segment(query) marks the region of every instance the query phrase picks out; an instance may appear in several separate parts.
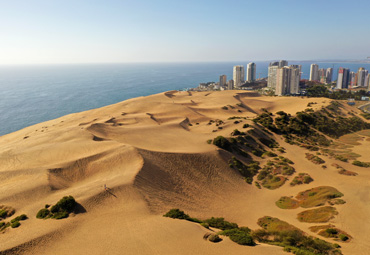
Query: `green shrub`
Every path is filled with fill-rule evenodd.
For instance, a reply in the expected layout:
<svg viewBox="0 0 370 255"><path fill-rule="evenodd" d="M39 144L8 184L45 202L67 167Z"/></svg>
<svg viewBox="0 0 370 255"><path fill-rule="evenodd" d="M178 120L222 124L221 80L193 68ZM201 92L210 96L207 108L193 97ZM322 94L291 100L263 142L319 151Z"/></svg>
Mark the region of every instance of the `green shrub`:
<svg viewBox="0 0 370 255"><path fill-rule="evenodd" d="M214 243L222 241L222 239L216 234L211 234L208 238L208 239L210 242L214 242Z"/></svg>
<svg viewBox="0 0 370 255"><path fill-rule="evenodd" d="M20 225L19 221L15 221L13 222L12 222L10 226L13 228L16 228L20 226L21 224Z"/></svg>
<svg viewBox="0 0 370 255"><path fill-rule="evenodd" d="M356 160L352 162L352 164L358 166L363 167L367 167L365 168L370 167L370 163L358 161L359 160Z"/></svg>
<svg viewBox="0 0 370 255"><path fill-rule="evenodd" d="M205 228L209 229L209 227L210 227L208 223L203 222L199 224Z"/></svg>
<svg viewBox="0 0 370 255"><path fill-rule="evenodd" d="M252 246L256 245L250 233L251 232L249 228L233 228L235 229L230 229L222 231L220 234L223 235L227 236L233 241L241 245L245 245Z"/></svg>
<svg viewBox="0 0 370 255"><path fill-rule="evenodd" d="M338 232L337 230L332 228L329 228L325 230L327 234L331 235L335 235L339 233Z"/></svg>
<svg viewBox="0 0 370 255"><path fill-rule="evenodd" d="M230 150L231 146L231 144L227 139L222 136L220 136L216 137L213 141L213 144L220 148L227 150Z"/></svg>
<svg viewBox="0 0 370 255"><path fill-rule="evenodd" d="M243 128L247 128L251 126L249 124L245 124L244 123Z"/></svg>
<svg viewBox="0 0 370 255"><path fill-rule="evenodd" d="M48 217L51 213L48 209L45 208L40 210L39 211L36 216L36 218L43 219Z"/></svg>
<svg viewBox="0 0 370 255"><path fill-rule="evenodd" d="M162 216L172 218L182 219L198 223L202 223L203 222L195 218L193 218L186 214L182 211L179 209L171 209L171 210Z"/></svg>
<svg viewBox="0 0 370 255"><path fill-rule="evenodd" d="M209 224L210 227L218 228L219 229L224 230L238 228L238 225L236 223L232 223L224 220L224 218L216 218L212 217L212 218L205 220L204 222Z"/></svg>
<svg viewBox="0 0 370 255"><path fill-rule="evenodd" d="M20 221L28 219L28 218L25 214L21 214L23 215L18 216L15 218L11 220L11 223L18 221Z"/></svg>
<svg viewBox="0 0 370 255"><path fill-rule="evenodd" d="M181 219L187 219L191 217L183 212L185 211L181 211L180 209L172 209L169 211L164 215L163 216L165 217Z"/></svg>
<svg viewBox="0 0 370 255"><path fill-rule="evenodd" d="M7 211L5 210L0 209L0 218L6 218L7 216Z"/></svg>
<svg viewBox="0 0 370 255"><path fill-rule="evenodd" d="M339 237L339 239L343 241L347 241L349 238L349 237L343 234L340 234Z"/></svg>
<svg viewBox="0 0 370 255"><path fill-rule="evenodd" d="M60 219L67 218L69 216L68 212L64 211L61 211L54 213L52 217L52 218L56 219Z"/></svg>
<svg viewBox="0 0 370 255"><path fill-rule="evenodd" d="M206 143L211 144L212 143L212 139L210 139L206 141L208 142Z"/></svg>

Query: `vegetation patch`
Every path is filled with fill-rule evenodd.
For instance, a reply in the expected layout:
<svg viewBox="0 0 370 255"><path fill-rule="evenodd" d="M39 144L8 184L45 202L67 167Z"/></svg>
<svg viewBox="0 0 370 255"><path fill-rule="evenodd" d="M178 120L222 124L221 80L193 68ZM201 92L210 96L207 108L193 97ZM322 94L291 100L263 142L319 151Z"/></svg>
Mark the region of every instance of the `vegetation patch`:
<svg viewBox="0 0 370 255"><path fill-rule="evenodd" d="M261 181L263 187L273 190L278 188L282 186L283 186L287 179L284 176L268 175L264 178L262 182Z"/></svg>
<svg viewBox="0 0 370 255"><path fill-rule="evenodd" d="M200 225L209 229L210 227L215 228L222 230L216 234L206 234L203 239L207 239L212 242L219 242L223 240L218 236L220 235L227 236L233 241L241 245L247 245L251 246L256 245L251 235L251 230L247 227L239 227L236 223L228 222L224 218L220 217L216 218L217 217L212 217L208 219L202 221L191 217L179 209L172 209L162 216L167 217L186 220L198 223L200 223Z"/></svg>
<svg viewBox="0 0 370 255"><path fill-rule="evenodd" d="M253 239L251 235L251 231L249 228L245 227L240 227L242 228L237 228L221 231L223 232L219 232L220 235L228 236L232 241L240 245L254 246L256 244Z"/></svg>
<svg viewBox="0 0 370 255"><path fill-rule="evenodd" d="M324 206L326 207L322 207L315 209L307 210L302 212L297 215L298 220L302 222L313 223L322 223L327 222L331 219L335 217L334 216L338 214L338 213L334 207L328 206Z"/></svg>
<svg viewBox="0 0 370 255"><path fill-rule="evenodd" d="M309 208L318 206L323 205L328 201L332 200L333 199L338 198L343 196L343 194L333 187L327 186L319 186L299 193L296 197L297 200L300 201L300 206L304 208Z"/></svg>
<svg viewBox="0 0 370 255"><path fill-rule="evenodd" d="M284 251L291 252L295 254L310 255L320 254L329 255L338 255L343 253L337 248L338 246L332 244L320 239L307 236L304 232L297 228L291 225L286 222L272 217L266 216L259 219L257 224L264 229L257 230L252 233L253 237L260 242L262 242L270 244L284 247Z"/></svg>
<svg viewBox="0 0 370 255"><path fill-rule="evenodd" d="M364 167L366 168L370 167L370 162L363 162L356 160L352 162L352 164L360 167Z"/></svg>
<svg viewBox="0 0 370 255"><path fill-rule="evenodd" d="M299 207L299 201L296 200L290 197L284 196L277 201L276 200L276 204L279 208L284 209L295 209Z"/></svg>
<svg viewBox="0 0 370 255"><path fill-rule="evenodd" d="M336 241L349 242L352 238L349 234L344 231L337 228L333 225L329 224L330 225L313 226L309 228L311 231L317 233L322 236L327 238L331 238L335 240Z"/></svg>
<svg viewBox="0 0 370 255"><path fill-rule="evenodd" d="M61 219L66 218L70 215L69 214L73 212L77 204L75 200L72 196L65 196L49 209L49 205L47 205L37 213L36 218L43 219L52 218L57 219Z"/></svg>
<svg viewBox="0 0 370 255"><path fill-rule="evenodd" d="M305 173L299 173L298 175L294 177L294 178L290 184L292 186L304 184L308 184L312 182L313 180L313 179L309 174Z"/></svg>
<svg viewBox="0 0 370 255"><path fill-rule="evenodd" d="M313 154L309 153L305 153L307 159L316 164L322 164L326 162L321 158Z"/></svg>
<svg viewBox="0 0 370 255"><path fill-rule="evenodd" d="M358 173L344 169L345 168L340 168L342 169L338 170L338 173L343 175L350 176L357 176L358 174Z"/></svg>
<svg viewBox="0 0 370 255"><path fill-rule="evenodd" d="M242 162L235 157L233 156L231 160L229 162L229 166L232 168L237 169L242 176L245 177L246 182L250 184L253 182L253 176L257 174L258 170L260 169L259 162L255 161L253 161L247 165Z"/></svg>
<svg viewBox="0 0 370 255"><path fill-rule="evenodd" d="M15 209L12 208L7 206L1 205L0 206L0 220L3 219L5 219L12 216L15 212Z"/></svg>

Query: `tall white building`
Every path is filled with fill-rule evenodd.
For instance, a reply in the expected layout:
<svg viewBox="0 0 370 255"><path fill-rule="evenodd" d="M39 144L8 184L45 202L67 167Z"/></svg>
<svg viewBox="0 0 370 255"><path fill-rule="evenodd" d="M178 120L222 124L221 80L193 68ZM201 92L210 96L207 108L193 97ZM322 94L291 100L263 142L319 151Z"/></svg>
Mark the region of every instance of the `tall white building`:
<svg viewBox="0 0 370 255"><path fill-rule="evenodd" d="M270 88L275 88L276 86L276 78L277 70L279 67L279 62L272 62L269 64L268 71L268 82L267 86Z"/></svg>
<svg viewBox="0 0 370 255"><path fill-rule="evenodd" d="M246 81L248 82L252 82L256 80L256 64L252 62L247 65L247 77Z"/></svg>
<svg viewBox="0 0 370 255"><path fill-rule="evenodd" d="M288 93L290 90L291 71L291 69L287 67L282 67L277 69L276 80L275 96L276 95L280 96L283 95L288 94Z"/></svg>
<svg viewBox="0 0 370 255"><path fill-rule="evenodd" d="M242 83L243 85L245 81L245 77L244 66L240 65L233 67L233 72L234 88L238 88L241 87Z"/></svg>
<svg viewBox="0 0 370 255"><path fill-rule="evenodd" d="M310 73L310 79L308 80L313 81L319 81L319 66L316 64L311 64Z"/></svg>
<svg viewBox="0 0 370 255"><path fill-rule="evenodd" d="M221 87L225 87L227 82L227 76L225 75L221 75L220 78L219 82L220 86Z"/></svg>

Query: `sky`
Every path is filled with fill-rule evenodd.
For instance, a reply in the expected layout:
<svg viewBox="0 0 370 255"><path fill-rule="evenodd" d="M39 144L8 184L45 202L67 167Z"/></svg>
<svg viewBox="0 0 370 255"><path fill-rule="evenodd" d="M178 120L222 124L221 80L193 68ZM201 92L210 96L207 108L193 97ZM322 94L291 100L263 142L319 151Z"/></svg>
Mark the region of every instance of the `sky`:
<svg viewBox="0 0 370 255"><path fill-rule="evenodd" d="M255 61L279 59L298 60L321 60L364 59L370 56L370 0L345 1L339 0L197 0L129 0L0 0L0 65L19 64L109 63L140 62L201 62L224 61Z"/></svg>

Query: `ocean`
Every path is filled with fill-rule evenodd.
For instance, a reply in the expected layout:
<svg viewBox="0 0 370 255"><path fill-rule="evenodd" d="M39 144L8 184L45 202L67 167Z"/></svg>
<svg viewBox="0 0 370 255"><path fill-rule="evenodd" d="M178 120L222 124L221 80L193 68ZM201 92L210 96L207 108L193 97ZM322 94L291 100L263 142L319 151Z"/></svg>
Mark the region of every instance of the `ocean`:
<svg viewBox="0 0 370 255"><path fill-rule="evenodd" d="M8 66L0 66L0 136L5 134L10 133L31 125L60 117L64 115L96 108L116 103L131 98L149 95L170 90L179 90L198 86L200 82L218 81L220 75L226 74L228 79L232 79L232 66L237 65L245 65L249 62L218 62L216 63L177 63L109 64L58 65ZM336 79L338 68L345 67L355 71L361 66L370 71L370 64L350 63L318 63L320 68L334 67L334 80ZM266 77L269 62L256 62L257 77ZM303 73L301 77L308 80L311 62L289 62L289 64L301 64Z"/></svg>

